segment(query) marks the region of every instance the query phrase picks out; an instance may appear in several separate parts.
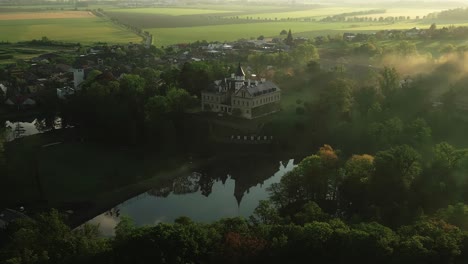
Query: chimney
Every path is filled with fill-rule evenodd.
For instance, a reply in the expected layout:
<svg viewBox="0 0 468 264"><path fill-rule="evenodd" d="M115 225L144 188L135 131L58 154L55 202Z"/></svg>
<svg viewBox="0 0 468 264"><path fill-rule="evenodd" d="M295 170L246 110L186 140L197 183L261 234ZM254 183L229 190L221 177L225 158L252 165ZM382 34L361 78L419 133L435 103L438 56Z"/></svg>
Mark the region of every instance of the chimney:
<svg viewBox="0 0 468 264"><path fill-rule="evenodd" d="M248 86L251 86L251 81L252 80L248 79Z"/></svg>

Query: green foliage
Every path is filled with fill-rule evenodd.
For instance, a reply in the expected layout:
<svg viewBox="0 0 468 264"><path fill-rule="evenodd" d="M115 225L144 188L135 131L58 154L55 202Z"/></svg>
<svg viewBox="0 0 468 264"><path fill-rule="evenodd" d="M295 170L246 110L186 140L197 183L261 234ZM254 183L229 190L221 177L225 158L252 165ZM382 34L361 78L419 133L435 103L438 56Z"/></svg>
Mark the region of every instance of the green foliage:
<svg viewBox="0 0 468 264"><path fill-rule="evenodd" d="M434 150L433 148L434 158L434 165L442 168L449 169L453 169L457 166L459 162L466 154L467 153L458 151L451 145L446 142L442 142L440 143L435 145Z"/></svg>
<svg viewBox="0 0 468 264"><path fill-rule="evenodd" d="M196 101L194 97L190 96L190 95L186 90L182 89L175 88L171 88L167 93L166 97L170 111L177 113L181 113L187 109L193 106Z"/></svg>
<svg viewBox="0 0 468 264"><path fill-rule="evenodd" d="M98 230L96 226L90 226L86 225L74 231L73 231L63 222L63 218L55 209L49 213L42 213L33 219L27 218L15 221L16 223L8 227L9 231L12 235L9 242L2 255L5 259L6 263L79 263L92 258L107 251L108 247L108 241L98 237Z"/></svg>
<svg viewBox="0 0 468 264"><path fill-rule="evenodd" d="M270 201L266 200L261 200L258 205L255 209L253 213L249 218L250 221L254 224L266 224L270 225L274 224L278 224L282 221L278 213L276 208L274 208Z"/></svg>
<svg viewBox="0 0 468 264"><path fill-rule="evenodd" d="M307 43L302 44L298 45L292 50L292 57L294 58L295 62L299 64L300 65L304 65L312 61L317 61L319 58L319 54L315 46L311 44Z"/></svg>
<svg viewBox="0 0 468 264"><path fill-rule="evenodd" d="M468 231L468 206L462 203L458 203L454 205L450 205L446 208L440 209L437 213L437 217L443 220L448 223L458 227L464 231Z"/></svg>
<svg viewBox="0 0 468 264"><path fill-rule="evenodd" d="M285 44L290 45L294 44L293 43L293 39L291 29L289 29L287 36L285 40Z"/></svg>
<svg viewBox="0 0 468 264"><path fill-rule="evenodd" d="M399 88L399 81L400 81L398 73L395 68L390 68L386 67L382 70L380 80L380 88L382 91L383 95L388 96L390 96L395 90Z"/></svg>
<svg viewBox="0 0 468 264"><path fill-rule="evenodd" d="M352 89L352 81L345 79L337 79L330 82L326 88L322 93L320 97L320 107L332 115L340 115L350 113L353 102Z"/></svg>

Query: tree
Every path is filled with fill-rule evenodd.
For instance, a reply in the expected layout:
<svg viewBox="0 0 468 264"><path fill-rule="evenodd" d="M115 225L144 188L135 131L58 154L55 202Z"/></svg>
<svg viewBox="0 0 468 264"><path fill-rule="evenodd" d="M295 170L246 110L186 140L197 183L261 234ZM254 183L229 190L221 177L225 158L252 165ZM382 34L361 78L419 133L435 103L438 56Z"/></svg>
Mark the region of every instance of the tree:
<svg viewBox="0 0 468 264"><path fill-rule="evenodd" d="M295 223L301 225L303 225L307 223L311 223L315 221L324 221L330 217L325 213L322 210L315 202L312 201L307 203L302 207L302 210L295 214L293 218Z"/></svg>
<svg viewBox="0 0 468 264"><path fill-rule="evenodd" d="M320 108L333 115L334 114L342 115L350 112L353 101L352 92L352 84L350 80L344 79L337 79L330 82L322 93L319 100Z"/></svg>
<svg viewBox="0 0 468 264"><path fill-rule="evenodd" d="M284 28L280 33L280 35L287 35L288 34L288 30L287 32Z"/></svg>
<svg viewBox="0 0 468 264"><path fill-rule="evenodd" d="M261 200L251 216L249 217L250 221L254 224L266 224L270 225L279 224L281 220L281 218L279 215L277 210L270 201L266 200Z"/></svg>
<svg viewBox="0 0 468 264"><path fill-rule="evenodd" d="M201 91L207 88L211 84L214 79L213 70L208 63L204 62L186 62L183 66L179 77L180 87L188 91L191 95L195 95L199 97L201 95Z"/></svg>
<svg viewBox="0 0 468 264"><path fill-rule="evenodd" d="M63 222L63 216L59 214L55 209L47 213L41 213L33 219L29 218L25 218L18 220L13 224L8 226L11 237L7 246L0 255L0 261L3 263L83 263L100 253L107 251L109 244L103 239L98 237L98 231L97 226L86 225L73 231Z"/></svg>
<svg viewBox="0 0 468 264"><path fill-rule="evenodd" d="M380 76L379 83L380 81L380 87L384 96L390 96L395 91L399 88L399 77L398 73L395 68L393 68L383 67L385 68L381 71Z"/></svg>
<svg viewBox="0 0 468 264"><path fill-rule="evenodd" d="M120 86L122 93L126 96L132 96L143 95L144 93L146 84L145 79L137 75L131 74L125 74L121 77L120 82Z"/></svg>
<svg viewBox="0 0 468 264"><path fill-rule="evenodd" d="M405 132L407 136L408 140L407 144L410 144L415 147L420 147L427 146L431 138L432 131L425 120L421 118L417 118L405 127Z"/></svg>
<svg viewBox="0 0 468 264"><path fill-rule="evenodd" d="M294 44L293 43L293 39L291 29L289 29L288 34L285 40L285 44L290 45Z"/></svg>
<svg viewBox="0 0 468 264"><path fill-rule="evenodd" d="M412 148L406 145L397 146L385 151L381 151L376 154L375 159L376 173L375 180L381 180L388 183L386 188L390 188L391 186L401 188L408 190L414 180L421 172L420 155Z"/></svg>
<svg viewBox="0 0 468 264"><path fill-rule="evenodd" d="M145 117L146 121L155 124L159 122L169 110L169 103L166 97L160 96L156 96L149 98L149 99L145 106Z"/></svg>
<svg viewBox="0 0 468 264"><path fill-rule="evenodd" d="M181 113L193 105L195 98L191 96L190 95L186 90L178 88L173 87L168 91L166 96L169 108L171 112L176 113Z"/></svg>
<svg viewBox="0 0 468 264"><path fill-rule="evenodd" d="M448 223L456 226L465 231L467 231L468 229L468 206L462 203L458 203L454 205L450 205L446 208L441 209L436 213L437 217L443 220Z"/></svg>
<svg viewBox="0 0 468 264"><path fill-rule="evenodd" d="M292 52L292 56L295 61L299 64L306 64L310 62L311 61L316 61L319 59L319 55L317 50L315 46L314 45L305 43L306 44L301 44L295 47Z"/></svg>
<svg viewBox="0 0 468 264"><path fill-rule="evenodd" d="M364 211L369 201L369 183L375 172L374 157L366 154L362 155L353 155L345 164L345 170L344 177L339 187L339 193L340 203L343 209L351 216L355 214L364 215Z"/></svg>
<svg viewBox="0 0 468 264"><path fill-rule="evenodd" d="M449 170L453 169L457 166L459 162L466 154L466 153L461 151L457 151L454 147L446 142L442 142L434 146L433 152L434 154L434 159L433 164L436 166Z"/></svg>
<svg viewBox="0 0 468 264"><path fill-rule="evenodd" d="M384 151L380 151L376 153L374 161L376 170L370 182L370 188L373 201L378 208L376 217L381 219L382 222L390 225L398 225L409 220L412 213L407 206L408 201L411 189L416 178L420 175L422 170L420 162L420 155L412 148L406 145L393 147Z"/></svg>

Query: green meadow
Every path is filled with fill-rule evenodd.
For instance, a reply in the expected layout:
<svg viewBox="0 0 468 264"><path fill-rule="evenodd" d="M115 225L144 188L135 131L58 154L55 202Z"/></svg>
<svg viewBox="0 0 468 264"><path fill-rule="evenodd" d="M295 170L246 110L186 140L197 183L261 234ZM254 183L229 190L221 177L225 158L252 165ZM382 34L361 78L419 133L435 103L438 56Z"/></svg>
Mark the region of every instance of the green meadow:
<svg viewBox="0 0 468 264"><path fill-rule="evenodd" d="M118 27L109 21L95 17L96 18L56 19L36 19L14 20L4 20L0 21L0 41L7 41L12 42L25 41L35 39L39 39L45 35L50 39L60 41L87 43L102 42L117 43L140 42L141 38L123 28Z"/></svg>
<svg viewBox="0 0 468 264"><path fill-rule="evenodd" d="M249 23L241 24L219 25L191 27L167 28L145 28L144 30L150 32L155 38L153 43L157 46L164 46L179 43L190 43L198 40L215 41L231 41L243 38L249 39L256 38L261 35L268 37L278 37L281 30L292 30L294 36L301 36L311 38L322 35L330 35L341 34L345 32L356 32L369 33L381 30L400 29L409 29L413 27L429 28L431 23L425 23L413 21L407 21L395 23L371 23L367 22L355 23L334 23L312 22L293 22L279 21L277 22ZM468 26L468 23L462 23L458 24L449 23L439 25L441 26Z"/></svg>

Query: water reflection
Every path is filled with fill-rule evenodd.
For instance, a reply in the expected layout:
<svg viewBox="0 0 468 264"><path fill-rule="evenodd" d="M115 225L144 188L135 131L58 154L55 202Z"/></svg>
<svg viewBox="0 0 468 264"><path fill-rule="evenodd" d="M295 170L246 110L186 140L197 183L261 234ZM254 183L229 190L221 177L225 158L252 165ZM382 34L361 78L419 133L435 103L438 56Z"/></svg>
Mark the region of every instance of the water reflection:
<svg viewBox="0 0 468 264"><path fill-rule="evenodd" d="M20 121L6 121L4 125L6 129L6 140L11 141L15 139L40 133L48 132L55 129L59 129L63 128L62 123L62 118L55 116L50 116L43 118L33 118L30 120L25 119Z"/></svg>
<svg viewBox="0 0 468 264"><path fill-rule="evenodd" d="M198 222L210 222L225 217L250 216L260 200L264 200L268 198L267 188L273 183L279 182L282 176L294 167L293 159L285 162L271 161L256 158L248 159L244 158L240 159L233 158L220 160L213 164L200 168L195 172L164 183L113 208L107 212L92 219L89 223L100 224L103 235L113 235L113 228L118 222L119 216L124 215L130 216L138 226L155 224L161 222L170 222L180 216L187 216Z"/></svg>

